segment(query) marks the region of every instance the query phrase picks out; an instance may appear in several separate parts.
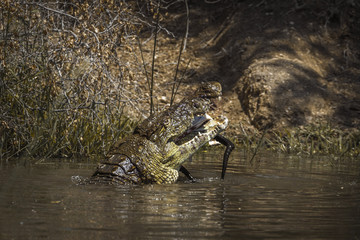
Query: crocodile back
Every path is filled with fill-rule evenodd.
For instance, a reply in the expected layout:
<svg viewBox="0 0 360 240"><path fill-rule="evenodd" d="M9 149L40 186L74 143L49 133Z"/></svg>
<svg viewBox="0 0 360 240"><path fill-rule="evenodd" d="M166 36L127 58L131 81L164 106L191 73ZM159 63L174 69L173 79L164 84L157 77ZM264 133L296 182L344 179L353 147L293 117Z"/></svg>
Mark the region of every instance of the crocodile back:
<svg viewBox="0 0 360 240"><path fill-rule="evenodd" d="M118 184L126 184L135 183L137 184L143 182L142 175L135 165L132 163L130 158L123 154L114 154L99 164L94 174L90 178L90 183L95 183Z"/></svg>

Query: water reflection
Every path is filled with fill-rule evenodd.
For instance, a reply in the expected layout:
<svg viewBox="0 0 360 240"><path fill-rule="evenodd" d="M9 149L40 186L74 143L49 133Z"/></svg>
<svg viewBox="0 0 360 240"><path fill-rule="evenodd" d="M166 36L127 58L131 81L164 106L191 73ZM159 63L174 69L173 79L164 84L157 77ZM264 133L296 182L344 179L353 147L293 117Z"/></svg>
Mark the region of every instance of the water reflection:
<svg viewBox="0 0 360 240"><path fill-rule="evenodd" d="M3 164L0 169L0 231L0 239L36 239L40 238L61 239L105 239L167 239L171 238L184 239L267 239L271 238L286 239L360 239L360 209L359 162L349 162L334 165L325 159L313 158L306 159L298 157L259 155L251 165L241 153L237 152L231 157L225 181L220 180L222 153L202 153L197 155L187 167L198 180L198 183L187 183L184 177L177 184L165 185L116 186L76 185L70 180L73 175L89 176L95 167L94 163L54 161L50 160L37 164L26 161L11 165Z"/></svg>

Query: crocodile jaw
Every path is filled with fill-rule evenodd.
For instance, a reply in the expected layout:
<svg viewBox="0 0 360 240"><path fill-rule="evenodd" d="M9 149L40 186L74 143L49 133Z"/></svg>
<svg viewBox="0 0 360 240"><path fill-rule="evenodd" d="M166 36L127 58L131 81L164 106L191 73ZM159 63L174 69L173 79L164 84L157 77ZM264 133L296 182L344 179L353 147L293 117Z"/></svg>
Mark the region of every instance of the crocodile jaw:
<svg viewBox="0 0 360 240"><path fill-rule="evenodd" d="M213 129L217 127L221 131L225 130L225 129L228 125L228 121L227 117L223 116L219 116L214 119L212 118L207 114L206 113L206 117L209 121L206 123L205 123L203 127L208 131Z"/></svg>
<svg viewBox="0 0 360 240"><path fill-rule="evenodd" d="M199 134L193 138L189 141L185 143L180 146L181 148L190 149L191 149L194 154L201 146L202 146L214 138L221 132L226 129L226 128L228 124L228 119L224 116L220 116L215 119L212 118L208 115L206 116L211 118L210 119L209 121L203 125L203 128L207 131L200 133L202 132L197 133Z"/></svg>
<svg viewBox="0 0 360 240"><path fill-rule="evenodd" d="M172 145L176 151L171 157L167 159L165 165L174 169L177 169L187 160L200 148L205 144L214 138L227 127L228 123L228 119L224 116L220 116L214 119L212 118L201 127L205 130L202 132L198 132L197 135L188 141L180 145L176 145L176 148Z"/></svg>

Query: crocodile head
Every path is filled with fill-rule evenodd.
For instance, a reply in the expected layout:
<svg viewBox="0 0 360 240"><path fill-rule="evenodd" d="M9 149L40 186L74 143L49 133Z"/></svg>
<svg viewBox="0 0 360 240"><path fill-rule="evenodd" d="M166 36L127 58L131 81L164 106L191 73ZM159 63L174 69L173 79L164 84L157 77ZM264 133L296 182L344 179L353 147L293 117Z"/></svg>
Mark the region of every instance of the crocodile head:
<svg viewBox="0 0 360 240"><path fill-rule="evenodd" d="M151 116L145 120L135 129L134 134L138 134L156 145L161 150L163 154L159 161L170 168L178 170L182 163L192 156L199 148L212 139L220 132L226 128L228 123L227 118L222 116L216 117L210 116L212 108L217 106L212 101L222 95L222 89L220 83L216 82L207 82L201 84L197 90L190 96L186 97L181 101L162 112Z"/></svg>
<svg viewBox="0 0 360 240"><path fill-rule="evenodd" d="M162 163L168 167L175 169L179 169L182 164L188 159L202 146L218 135L222 131L227 127L228 123L228 119L224 116L218 116L214 118L207 116L204 121L200 120L202 122L198 125L198 120L193 120L196 124L186 131L181 136L177 137L175 141L170 141L166 144L165 151L168 156L162 159Z"/></svg>
<svg viewBox="0 0 360 240"><path fill-rule="evenodd" d="M164 147L169 140L174 139L182 135L191 129L193 126L194 119L198 117L205 116L214 105L213 100L221 96L222 92L221 84L218 82L207 82L201 84L194 94L185 98L177 104L173 105L167 110L157 114L155 114L146 119L136 127L134 134L138 134L157 144L160 148L162 146Z"/></svg>

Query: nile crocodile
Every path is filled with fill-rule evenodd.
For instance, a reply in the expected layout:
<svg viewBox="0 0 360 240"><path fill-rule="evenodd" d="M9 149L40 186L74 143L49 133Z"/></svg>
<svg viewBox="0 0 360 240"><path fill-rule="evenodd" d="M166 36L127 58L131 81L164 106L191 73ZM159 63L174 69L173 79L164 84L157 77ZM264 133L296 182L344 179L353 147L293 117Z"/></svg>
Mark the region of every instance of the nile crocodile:
<svg viewBox="0 0 360 240"><path fill-rule="evenodd" d="M132 135L125 138L111 150L108 157L102 162L98 166L95 172L90 179L90 183L104 183L115 184L138 183L173 183L177 181L179 175L179 171L183 172L189 179L193 179L189 172L181 165L202 146L213 138L228 146L224 155L224 160L222 178L224 177L227 159L234 146L230 141L218 134L227 127L228 122L227 118L223 116L213 118L207 115L213 105L212 99L219 97L221 94L221 85L217 82L208 82L200 85L193 95L186 97L177 104L170 107L166 110L157 114L152 115L137 126Z"/></svg>

